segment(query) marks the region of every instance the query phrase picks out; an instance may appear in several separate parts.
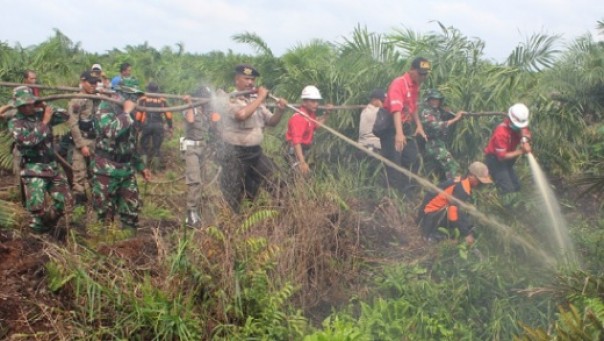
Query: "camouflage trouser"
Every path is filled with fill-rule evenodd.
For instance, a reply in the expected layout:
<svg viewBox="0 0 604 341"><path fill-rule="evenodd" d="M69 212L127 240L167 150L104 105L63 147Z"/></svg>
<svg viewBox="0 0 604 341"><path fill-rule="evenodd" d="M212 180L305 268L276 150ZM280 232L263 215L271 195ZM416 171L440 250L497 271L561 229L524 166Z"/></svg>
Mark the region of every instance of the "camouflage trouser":
<svg viewBox="0 0 604 341"><path fill-rule="evenodd" d="M25 201L26 209L33 215L29 226L36 232L47 232L54 226L48 226L55 224L63 214L66 206L71 205L71 195L65 175L61 172L57 172L54 177L35 177L25 176L21 178L24 186ZM47 209L45 206L45 194L48 193L52 201L52 206ZM53 217L57 217L52 221L48 221L47 217ZM50 212L54 209L54 213Z"/></svg>
<svg viewBox="0 0 604 341"><path fill-rule="evenodd" d="M88 183L89 163L81 152L81 149L77 148L74 148L72 157L73 179L73 189L74 193L85 193L86 185ZM94 153L95 141L93 140L87 140L86 146L88 147L91 153Z"/></svg>
<svg viewBox="0 0 604 341"><path fill-rule="evenodd" d="M446 147L444 141L436 139L431 139L426 143L425 150L426 156L433 158L445 172L446 178L451 179L461 175L459 172L460 171L460 167L457 161L453 157Z"/></svg>
<svg viewBox="0 0 604 341"><path fill-rule="evenodd" d="M93 201L93 207L97 214L98 220L108 222L113 220L116 210L120 217L123 227L127 227L136 228L138 223L139 197L138 188L135 175L123 176L112 176L94 173L93 176L93 185L92 189Z"/></svg>
<svg viewBox="0 0 604 341"><path fill-rule="evenodd" d="M202 189L202 170L204 158L204 150L203 146L187 146L185 153L185 160L186 164L185 175L185 181L187 185L187 192L186 205L188 210L193 210L197 211L200 205Z"/></svg>

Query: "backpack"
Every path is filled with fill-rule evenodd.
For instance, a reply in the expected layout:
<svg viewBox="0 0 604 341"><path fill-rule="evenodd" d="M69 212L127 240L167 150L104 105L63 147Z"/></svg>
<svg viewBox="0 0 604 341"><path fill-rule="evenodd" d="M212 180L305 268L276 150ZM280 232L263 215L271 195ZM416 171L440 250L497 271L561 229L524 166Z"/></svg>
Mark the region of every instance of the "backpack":
<svg viewBox="0 0 604 341"><path fill-rule="evenodd" d="M394 134L395 130L393 116L389 111L383 108L379 108L378 112L377 112L375 121L372 130L373 134L379 138L383 138Z"/></svg>

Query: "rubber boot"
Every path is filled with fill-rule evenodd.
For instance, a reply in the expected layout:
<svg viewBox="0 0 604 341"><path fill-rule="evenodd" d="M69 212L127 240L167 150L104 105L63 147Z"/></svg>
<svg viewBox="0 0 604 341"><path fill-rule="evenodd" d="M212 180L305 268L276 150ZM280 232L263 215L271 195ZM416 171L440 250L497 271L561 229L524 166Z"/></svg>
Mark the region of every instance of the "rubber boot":
<svg viewBox="0 0 604 341"><path fill-rule="evenodd" d="M48 208L42 217L42 220L43 224L51 229L55 228L57 223L60 218L60 216L56 211L54 208Z"/></svg>
<svg viewBox="0 0 604 341"><path fill-rule="evenodd" d="M192 228L197 228L201 227L201 219L198 213L194 210L188 210L187 213L185 222L187 227Z"/></svg>
<svg viewBox="0 0 604 341"><path fill-rule="evenodd" d="M87 202L87 198L86 193L77 192L79 193L75 193L74 196L75 205L85 205Z"/></svg>

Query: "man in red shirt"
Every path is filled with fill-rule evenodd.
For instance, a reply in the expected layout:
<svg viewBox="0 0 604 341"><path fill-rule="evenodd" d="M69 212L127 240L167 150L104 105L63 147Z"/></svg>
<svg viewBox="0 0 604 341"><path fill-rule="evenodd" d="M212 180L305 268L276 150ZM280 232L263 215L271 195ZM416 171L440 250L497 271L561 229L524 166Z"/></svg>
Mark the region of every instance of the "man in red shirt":
<svg viewBox="0 0 604 341"><path fill-rule="evenodd" d="M486 163L489 169L491 175L501 194L516 192L520 190L520 182L513 168L513 166L518 157L524 154L531 153L532 149L530 144L529 115L529 110L523 103L517 103L510 107L508 111L508 117L495 128L487 146L484 150Z"/></svg>
<svg viewBox="0 0 604 341"><path fill-rule="evenodd" d="M329 111L325 111L325 114L317 118L316 113L319 103L322 98L319 90L315 86L309 85L303 89L301 95L302 103L299 111L307 115L307 117L298 112L294 113L288 122L288 129L286 133L286 139L288 143L288 158L292 163L292 167L298 169L302 175L307 176L310 170L307 161L306 163L305 153L311 146L314 134L317 124L309 119L310 118L323 124L329 115Z"/></svg>
<svg viewBox="0 0 604 341"><path fill-rule="evenodd" d="M422 57L417 57L412 61L410 69L403 75L394 79L389 86L384 107L388 111L393 114L394 134L390 134L380 137L380 141L382 149L382 155L397 164L415 173L419 170L417 144L411 135L419 135L426 138L423 126L418 116L417 109L420 87L431 69L430 61ZM411 179L398 171L387 166L388 185L403 191L408 197L411 193ZM415 122L416 128L414 133L411 123L411 119Z"/></svg>

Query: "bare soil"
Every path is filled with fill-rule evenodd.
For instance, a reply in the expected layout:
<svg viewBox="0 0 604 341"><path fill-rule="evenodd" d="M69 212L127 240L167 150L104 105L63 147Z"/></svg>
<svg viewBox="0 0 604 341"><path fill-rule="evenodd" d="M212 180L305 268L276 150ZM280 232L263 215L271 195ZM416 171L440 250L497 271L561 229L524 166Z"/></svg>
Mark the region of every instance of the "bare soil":
<svg viewBox="0 0 604 341"><path fill-rule="evenodd" d="M47 271L45 267L48 257L44 249L51 243L56 244L61 242L50 236L39 236L30 234L25 227L14 229L0 229L0 339L21 340L26 335L41 335L36 339L57 339L54 332L56 314L50 314L51 311L63 311L68 314L69 306L73 303L71 299L49 291L46 281ZM350 242L357 245L354 257L368 267L420 258L430 253L432 248L423 241L411 217L400 217L393 202L386 198L378 203L351 203L351 210L359 213L356 231L348 231L348 236L353 235L355 239ZM157 246L153 239L152 231L155 227L167 232L179 227L181 223L180 219L142 220L140 232L134 237L111 245L100 246L97 251L101 253L126 259L134 267L147 263L158 255ZM313 321L318 323L336 307L347 304L349 297L345 288L335 286L328 292L324 293L320 301L306 308L305 314ZM555 182L556 192L578 202L578 206L586 215L595 216L599 211L598 201L590 197L579 197L580 190L559 180ZM180 217L184 216L184 195L176 195L170 204L177 208L175 216ZM15 180L11 175L0 176L0 188L9 188ZM363 285L360 280L349 279L351 281L341 280L349 285ZM362 292L362 287L353 288L357 293Z"/></svg>

